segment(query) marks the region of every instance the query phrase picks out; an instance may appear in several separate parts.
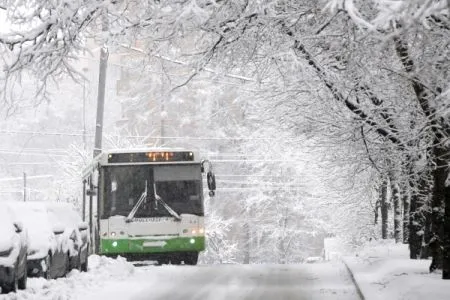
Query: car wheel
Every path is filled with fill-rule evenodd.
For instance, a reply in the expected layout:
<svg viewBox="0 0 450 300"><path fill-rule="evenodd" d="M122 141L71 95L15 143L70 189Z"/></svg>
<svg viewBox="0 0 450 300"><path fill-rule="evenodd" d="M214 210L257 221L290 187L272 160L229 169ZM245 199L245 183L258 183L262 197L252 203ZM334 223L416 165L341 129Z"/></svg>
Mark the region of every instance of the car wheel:
<svg viewBox="0 0 450 300"><path fill-rule="evenodd" d="M42 272L42 277L43 277L48 280L49 279L51 279L51 275L52 259L51 254L48 254L44 261L45 262L46 270Z"/></svg>
<svg viewBox="0 0 450 300"><path fill-rule="evenodd" d="M23 290L26 289L27 285L27 263L25 260L24 272L23 276L18 281L18 288Z"/></svg>
<svg viewBox="0 0 450 300"><path fill-rule="evenodd" d="M18 274L17 266L13 271L13 277L12 282L7 283L6 282L2 288L2 293L6 293L15 292L18 290L18 284L17 272Z"/></svg>
<svg viewBox="0 0 450 300"><path fill-rule="evenodd" d="M87 252L86 255L85 262L81 264L81 271L83 272L87 272L88 270L88 258L89 256Z"/></svg>
<svg viewBox="0 0 450 300"><path fill-rule="evenodd" d="M68 252L65 257L64 266L64 272L63 276L66 276L71 270L70 260L70 256Z"/></svg>
<svg viewBox="0 0 450 300"><path fill-rule="evenodd" d="M81 272L82 268L81 263L81 252L80 252L77 257L76 259L75 266L74 265L73 269L76 269Z"/></svg>
<svg viewBox="0 0 450 300"><path fill-rule="evenodd" d="M79 254L75 257L71 257L73 258L70 260L70 268L73 270L77 270L81 272L81 253L77 253Z"/></svg>

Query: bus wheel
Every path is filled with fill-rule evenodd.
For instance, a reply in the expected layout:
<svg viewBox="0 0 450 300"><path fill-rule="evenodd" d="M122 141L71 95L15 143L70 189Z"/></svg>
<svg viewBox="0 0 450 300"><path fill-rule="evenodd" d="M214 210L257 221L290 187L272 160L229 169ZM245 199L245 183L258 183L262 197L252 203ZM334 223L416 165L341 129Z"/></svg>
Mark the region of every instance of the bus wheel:
<svg viewBox="0 0 450 300"><path fill-rule="evenodd" d="M171 260L171 264L174 265L180 265L182 260L181 259L177 257L173 257Z"/></svg>
<svg viewBox="0 0 450 300"><path fill-rule="evenodd" d="M184 263L187 265L197 265L199 252L194 252L193 253L189 253L185 254Z"/></svg>

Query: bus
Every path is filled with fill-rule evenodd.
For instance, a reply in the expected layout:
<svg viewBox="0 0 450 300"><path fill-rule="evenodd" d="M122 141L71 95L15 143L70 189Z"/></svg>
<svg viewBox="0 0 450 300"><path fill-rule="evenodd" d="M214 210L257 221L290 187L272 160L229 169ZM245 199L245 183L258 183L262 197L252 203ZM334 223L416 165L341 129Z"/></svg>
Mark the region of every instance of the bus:
<svg viewBox="0 0 450 300"><path fill-rule="evenodd" d="M198 160L195 152L178 149L137 149L135 150L111 150L99 154L83 172L83 198L82 207L84 220L89 224L91 241L90 248L96 254L115 257L119 255L133 261L156 261L160 264L180 264L197 265L199 253L205 249L203 178L205 172L210 198L215 194L215 177L209 160Z"/></svg>

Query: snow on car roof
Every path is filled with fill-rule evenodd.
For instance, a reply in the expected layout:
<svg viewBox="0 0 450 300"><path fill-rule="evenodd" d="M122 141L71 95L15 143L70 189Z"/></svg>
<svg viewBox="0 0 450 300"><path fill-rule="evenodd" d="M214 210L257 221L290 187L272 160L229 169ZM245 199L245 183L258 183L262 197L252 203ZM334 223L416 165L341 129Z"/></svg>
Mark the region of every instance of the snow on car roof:
<svg viewBox="0 0 450 300"><path fill-rule="evenodd" d="M80 222L82 222L82 221L81 217L77 211L76 212L75 206L70 203L53 202L49 202L44 204L47 208L55 217L57 219L64 225L66 226L70 226L77 227Z"/></svg>
<svg viewBox="0 0 450 300"><path fill-rule="evenodd" d="M54 241L50 240L53 235L53 230L51 222L44 206L38 202L29 201L31 202L8 202L7 204L15 213L19 221L21 221L28 232L29 248L40 251L47 252L53 245Z"/></svg>
<svg viewBox="0 0 450 300"><path fill-rule="evenodd" d="M71 225L69 226L76 225L81 222L81 218L76 210L74 205L70 203L66 202L39 201L38 201L31 201L27 202L12 202L11 206L17 208L18 214L23 215L29 213L37 213L42 214L42 216L46 215L46 217L49 221L49 224L56 225L54 224L61 223L66 226Z"/></svg>
<svg viewBox="0 0 450 300"><path fill-rule="evenodd" d="M0 205L0 251L3 251L10 248L12 245L12 240L15 233L15 229L13 223L13 219L12 219L7 207L3 206L5 205Z"/></svg>
<svg viewBox="0 0 450 300"><path fill-rule="evenodd" d="M37 203L29 202L8 202L7 204L14 212L19 220L27 227L30 232L46 232L51 231L51 225L48 218L45 207Z"/></svg>

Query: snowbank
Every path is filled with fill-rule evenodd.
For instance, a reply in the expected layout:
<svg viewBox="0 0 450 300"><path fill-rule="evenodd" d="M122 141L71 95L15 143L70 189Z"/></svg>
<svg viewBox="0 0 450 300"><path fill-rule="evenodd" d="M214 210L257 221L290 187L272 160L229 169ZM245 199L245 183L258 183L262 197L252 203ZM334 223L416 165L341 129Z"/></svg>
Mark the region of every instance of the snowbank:
<svg viewBox="0 0 450 300"><path fill-rule="evenodd" d="M114 278L114 280L121 281L125 280L134 273L134 266L122 258L114 259L95 255L89 256L89 269L86 273L75 270L71 271L65 278L46 280L42 278L29 278L27 290L18 291L17 294L11 293L7 295L1 295L0 299L5 300L20 300L24 299L29 300L56 299L60 300L79 299L85 299L85 295L102 288L108 281L108 279Z"/></svg>
<svg viewBox="0 0 450 300"><path fill-rule="evenodd" d="M399 299L410 300L419 300L427 299L440 300L449 299L450 291L450 283L441 279L441 274L434 273L430 274L428 270L430 264L430 260L413 260L409 259L409 254L408 245L396 244L393 240L371 242L361 249L355 256L342 258L351 271L360 289L366 300L385 299L395 300Z"/></svg>

